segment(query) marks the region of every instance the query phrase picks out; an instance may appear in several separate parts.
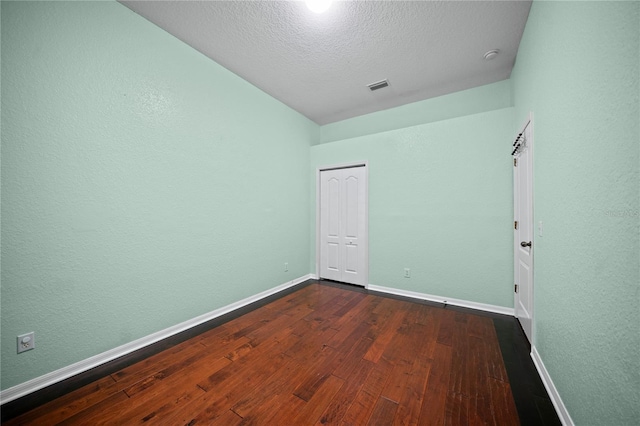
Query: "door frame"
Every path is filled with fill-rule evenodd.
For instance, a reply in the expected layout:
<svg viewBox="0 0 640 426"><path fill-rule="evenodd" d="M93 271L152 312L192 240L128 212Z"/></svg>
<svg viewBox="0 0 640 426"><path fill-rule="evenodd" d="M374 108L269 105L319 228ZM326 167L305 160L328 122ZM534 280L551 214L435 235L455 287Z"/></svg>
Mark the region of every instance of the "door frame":
<svg viewBox="0 0 640 426"><path fill-rule="evenodd" d="M367 161L358 161L317 167L315 172L316 178L316 203L315 207L316 221L316 233L315 231L316 242L315 277L320 280L320 254L321 248L320 223L320 204L321 200L320 195L320 175L322 171L360 167L364 167L365 175L365 197L364 203L365 205L365 222L364 226L365 230L366 242L364 249L365 264L363 273L364 277L364 288L368 288L369 284L369 225L368 221L369 215L369 193L368 189L369 173L369 166Z"/></svg>
<svg viewBox="0 0 640 426"><path fill-rule="evenodd" d="M535 298L534 293L535 271L535 255L536 239L534 211L534 182L533 178L534 174L534 132L533 113L529 112L525 121L518 133L524 133L529 126L529 138L527 138L527 142L529 153L528 182L530 196L529 203L529 210L531 221L531 237L533 244L531 248L530 255L531 280L530 284L531 304L530 308L531 332L531 341L529 342L533 347L533 341L535 334ZM518 273L518 252L519 242L518 233L514 231L513 236L514 283L517 283ZM516 219L516 190L518 182L516 182L516 173L514 169L513 176L513 188L514 222ZM514 315L518 320L518 310L520 294L514 290Z"/></svg>

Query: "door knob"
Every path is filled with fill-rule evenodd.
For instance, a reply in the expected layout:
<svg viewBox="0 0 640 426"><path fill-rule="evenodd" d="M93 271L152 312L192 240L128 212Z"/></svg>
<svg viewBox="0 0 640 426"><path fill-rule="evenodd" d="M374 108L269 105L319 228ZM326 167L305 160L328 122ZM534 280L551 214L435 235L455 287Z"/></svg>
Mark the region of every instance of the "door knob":
<svg viewBox="0 0 640 426"><path fill-rule="evenodd" d="M521 247L530 247L532 246L532 242L531 241L527 242L524 242L524 241L520 243Z"/></svg>

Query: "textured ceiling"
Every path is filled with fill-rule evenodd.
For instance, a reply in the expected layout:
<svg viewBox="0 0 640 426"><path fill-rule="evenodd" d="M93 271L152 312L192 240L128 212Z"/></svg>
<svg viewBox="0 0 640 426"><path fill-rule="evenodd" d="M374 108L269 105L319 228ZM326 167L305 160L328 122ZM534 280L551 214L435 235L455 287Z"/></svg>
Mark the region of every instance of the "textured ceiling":
<svg viewBox="0 0 640 426"><path fill-rule="evenodd" d="M319 124L324 124L506 79L510 75L531 4L529 0L517 1L338 1L324 14L319 15L308 10L304 2L296 1L120 1L126 6L193 47L223 66ZM372 93L366 85L383 79L388 79L390 86ZM500 54L490 62L483 59L484 53L499 48Z"/></svg>

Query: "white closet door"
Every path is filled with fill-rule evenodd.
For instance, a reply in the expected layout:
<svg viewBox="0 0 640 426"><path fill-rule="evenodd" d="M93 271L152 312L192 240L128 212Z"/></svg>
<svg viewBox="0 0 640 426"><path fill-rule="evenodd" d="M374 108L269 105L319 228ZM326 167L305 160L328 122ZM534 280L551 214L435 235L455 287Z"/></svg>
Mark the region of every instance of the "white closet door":
<svg viewBox="0 0 640 426"><path fill-rule="evenodd" d="M366 176L365 167L347 168L321 171L320 178L320 277L333 280L365 286L366 277L366 250L367 246L366 225Z"/></svg>

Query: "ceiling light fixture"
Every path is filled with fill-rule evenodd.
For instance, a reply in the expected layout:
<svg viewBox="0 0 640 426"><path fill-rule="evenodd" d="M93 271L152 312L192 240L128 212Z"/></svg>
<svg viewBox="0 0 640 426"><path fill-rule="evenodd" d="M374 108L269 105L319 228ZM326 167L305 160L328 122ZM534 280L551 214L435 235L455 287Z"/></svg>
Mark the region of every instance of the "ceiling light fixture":
<svg viewBox="0 0 640 426"><path fill-rule="evenodd" d="M308 8L315 13L319 14L324 12L329 9L333 1L331 0L305 0L305 2Z"/></svg>
<svg viewBox="0 0 640 426"><path fill-rule="evenodd" d="M488 61L493 59L498 55L500 51L497 49L493 49L495 50L491 50L485 53L484 58L484 59Z"/></svg>

